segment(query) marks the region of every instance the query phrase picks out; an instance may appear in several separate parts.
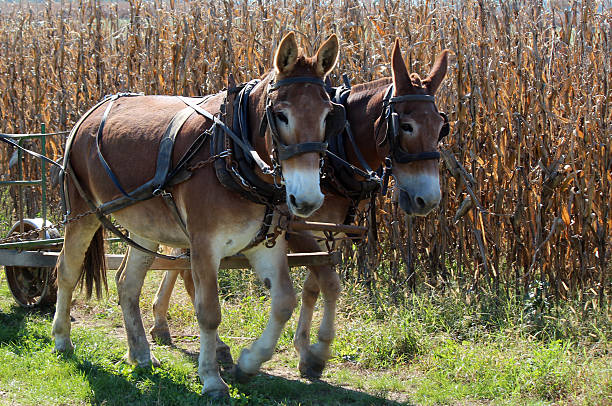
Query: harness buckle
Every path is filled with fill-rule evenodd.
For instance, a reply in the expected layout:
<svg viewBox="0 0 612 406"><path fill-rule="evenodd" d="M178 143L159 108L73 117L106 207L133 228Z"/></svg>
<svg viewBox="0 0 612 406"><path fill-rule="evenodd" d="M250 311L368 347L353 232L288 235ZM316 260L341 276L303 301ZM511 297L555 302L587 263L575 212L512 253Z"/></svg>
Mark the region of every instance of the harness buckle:
<svg viewBox="0 0 612 406"><path fill-rule="evenodd" d="M392 161L390 157L386 157L384 163L385 165L383 170L382 181L382 187L381 192L382 196L386 196L387 194L389 179L390 175L392 171Z"/></svg>
<svg viewBox="0 0 612 406"><path fill-rule="evenodd" d="M153 196L160 196L164 197L167 196L171 196L171 194L164 189L160 187L159 187L155 189L154 189L152 193Z"/></svg>

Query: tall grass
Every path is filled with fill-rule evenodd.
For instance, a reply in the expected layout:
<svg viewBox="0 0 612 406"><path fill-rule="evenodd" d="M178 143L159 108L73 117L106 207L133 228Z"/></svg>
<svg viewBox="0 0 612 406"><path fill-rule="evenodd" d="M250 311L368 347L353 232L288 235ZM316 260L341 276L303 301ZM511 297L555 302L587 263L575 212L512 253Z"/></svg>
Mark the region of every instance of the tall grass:
<svg viewBox="0 0 612 406"><path fill-rule="evenodd" d="M140 1L105 2L95 1L2 4L0 16L0 132L34 132L42 121L52 130L69 129L84 111L106 94L125 90L153 94L203 95L221 90L230 71L240 82L261 75L269 68L273 50L281 36L291 29L299 33L303 47L310 53L332 31L341 38L342 52L334 77L345 71L356 84L389 74L390 46L399 36L410 70L424 75L441 49L450 48L454 53L448 75L436 99L439 108L448 112L453 130L442 146L441 180L443 196L439 210L423 219L403 218L392 198L381 198L379 213L381 250L347 248L349 260L342 270L346 278L362 281L371 290L400 300L419 284L455 287L465 296L486 292L500 296L525 294L542 302L577 297L587 309L608 303L612 289L612 272L610 254L612 159L610 67L612 6L610 1L410 1L314 1L306 3L294 0L222 1ZM63 141L56 137L48 143L53 158L62 156ZM0 157L3 174L8 172L9 151L2 146ZM35 175L36 165L29 165L27 174Z"/></svg>

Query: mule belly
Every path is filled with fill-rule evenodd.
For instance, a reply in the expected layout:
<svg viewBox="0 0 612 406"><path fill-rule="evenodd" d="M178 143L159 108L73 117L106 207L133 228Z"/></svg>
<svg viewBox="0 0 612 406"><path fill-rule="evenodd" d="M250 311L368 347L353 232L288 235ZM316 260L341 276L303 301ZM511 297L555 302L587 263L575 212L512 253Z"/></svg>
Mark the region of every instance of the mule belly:
<svg viewBox="0 0 612 406"><path fill-rule="evenodd" d="M172 217L170 213L166 216L157 216L157 218L142 213L134 206L115 212L112 216L131 234L135 234L145 239L176 248L190 248L190 243L188 237ZM139 203L139 205L144 205L147 203Z"/></svg>
<svg viewBox="0 0 612 406"><path fill-rule="evenodd" d="M186 235L164 203L155 198L123 209L113 214L115 218L126 230L143 238L164 245L177 248L191 248L190 237ZM206 222L201 213L197 213L197 218L189 219L189 211L180 213L189 230L191 225L197 222L196 230L203 230L208 235L211 248L222 257L233 255L248 245L256 235L260 228L265 208L259 205L254 208L257 215L251 216L242 216L238 214L230 216L219 213L214 217L214 221Z"/></svg>

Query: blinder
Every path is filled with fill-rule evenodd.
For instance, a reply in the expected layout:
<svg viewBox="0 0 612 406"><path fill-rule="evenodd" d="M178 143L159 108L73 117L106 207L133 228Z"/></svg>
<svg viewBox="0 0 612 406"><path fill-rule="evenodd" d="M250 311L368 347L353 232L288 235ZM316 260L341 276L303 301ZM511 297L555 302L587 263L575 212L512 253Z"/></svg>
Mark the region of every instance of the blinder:
<svg viewBox="0 0 612 406"><path fill-rule="evenodd" d="M439 134L438 141L439 142L445 137L449 135L450 130L450 126L447 114L442 112L438 112L442 117L444 121L444 123L441 129Z"/></svg>
<svg viewBox="0 0 612 406"><path fill-rule="evenodd" d="M407 95L391 97L394 88L391 85L384 99L384 105L382 117L387 119L387 130L385 136L379 143L380 146L389 140L390 146L390 155L395 162L402 164L418 161L426 160L439 159L441 154L437 151L429 151L413 154L405 152L401 147L399 140L400 128L400 122L399 115L395 110L393 106L397 102L411 101L430 102L435 103L434 97L430 95ZM438 142L449 133L449 124L446 114L440 113L444 120L444 124L440 130Z"/></svg>
<svg viewBox="0 0 612 406"><path fill-rule="evenodd" d="M325 120L325 140L328 140L343 131L346 125L346 112L344 106L340 104L331 102L332 108L328 114Z"/></svg>

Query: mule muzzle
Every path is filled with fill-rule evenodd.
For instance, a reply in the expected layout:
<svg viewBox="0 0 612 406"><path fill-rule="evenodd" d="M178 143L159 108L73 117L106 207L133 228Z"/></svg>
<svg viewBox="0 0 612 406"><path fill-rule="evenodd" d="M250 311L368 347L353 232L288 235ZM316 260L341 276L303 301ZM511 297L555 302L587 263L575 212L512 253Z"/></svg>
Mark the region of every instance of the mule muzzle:
<svg viewBox="0 0 612 406"><path fill-rule="evenodd" d="M287 203L290 210L293 214L299 217L308 217L311 215L322 206L324 198L325 197L321 194L315 198L309 199L300 198L293 194L288 194L287 199Z"/></svg>
<svg viewBox="0 0 612 406"><path fill-rule="evenodd" d="M440 193L410 193L400 188L399 201L400 208L408 215L419 216L425 216L438 206L440 202Z"/></svg>

